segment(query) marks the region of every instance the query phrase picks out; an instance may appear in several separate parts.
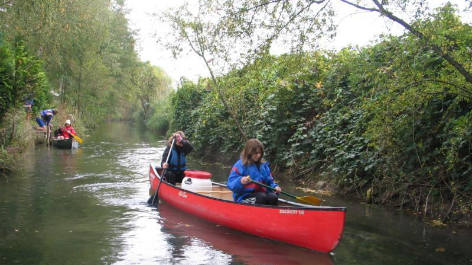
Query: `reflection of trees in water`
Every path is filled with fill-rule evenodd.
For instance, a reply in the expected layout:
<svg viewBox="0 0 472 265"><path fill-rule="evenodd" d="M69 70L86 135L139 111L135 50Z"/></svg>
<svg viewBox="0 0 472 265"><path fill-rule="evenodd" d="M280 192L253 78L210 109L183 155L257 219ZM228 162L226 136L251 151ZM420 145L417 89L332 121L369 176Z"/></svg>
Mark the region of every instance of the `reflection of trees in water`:
<svg viewBox="0 0 472 265"><path fill-rule="evenodd" d="M173 229L169 229L165 227L162 227L161 231L165 233L172 235L168 237L167 236L166 240L168 243L172 257L179 257L181 258L185 256L184 254L185 246L189 244L189 239L188 237L175 235L175 231Z"/></svg>
<svg viewBox="0 0 472 265"><path fill-rule="evenodd" d="M82 154L83 150L80 148L72 150L60 149L49 147L41 146L36 148L36 154L33 156L28 156L27 160L24 167L29 171L34 173L36 175L42 175L46 176L55 175L59 172L69 173L77 173L77 160Z"/></svg>
<svg viewBox="0 0 472 265"><path fill-rule="evenodd" d="M76 173L77 171L77 158L82 154L82 150L80 147L79 149L69 150L58 150L60 159L60 165L58 166L62 166L64 172L67 173Z"/></svg>
<svg viewBox="0 0 472 265"><path fill-rule="evenodd" d="M36 157L35 155L36 161L35 159L33 163L35 164L34 169L34 171L36 171L38 175L48 175L52 174L56 170L53 166L54 156L54 149L42 146L41 147L43 148L39 148Z"/></svg>

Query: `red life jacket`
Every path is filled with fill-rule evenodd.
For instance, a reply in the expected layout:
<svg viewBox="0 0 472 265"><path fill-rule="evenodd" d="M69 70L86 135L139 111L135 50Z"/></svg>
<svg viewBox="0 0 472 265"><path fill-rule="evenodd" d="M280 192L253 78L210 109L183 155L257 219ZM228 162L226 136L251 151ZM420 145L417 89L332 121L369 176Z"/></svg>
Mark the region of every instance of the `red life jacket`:
<svg viewBox="0 0 472 265"><path fill-rule="evenodd" d="M62 136L64 136L64 138L68 138L71 137L70 134L74 134L74 135L76 134L74 129L71 125L70 127L62 127L63 132Z"/></svg>

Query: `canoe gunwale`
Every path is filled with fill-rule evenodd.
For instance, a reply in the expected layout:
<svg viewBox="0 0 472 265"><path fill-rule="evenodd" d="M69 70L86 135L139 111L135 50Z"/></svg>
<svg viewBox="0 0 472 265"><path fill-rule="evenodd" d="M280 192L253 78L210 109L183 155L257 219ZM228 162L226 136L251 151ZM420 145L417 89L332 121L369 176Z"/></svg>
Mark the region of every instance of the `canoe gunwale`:
<svg viewBox="0 0 472 265"><path fill-rule="evenodd" d="M267 207L272 208L288 208L290 207L298 209L320 210L335 211L347 211L346 207L324 206L317 206L305 204L287 200L282 198L277 199L284 203L286 203L294 206L284 206L262 205L252 205L255 206L259 206L267 208ZM179 187L174 187L181 190L183 190L181 191L191 192L196 195L201 195L210 199L215 199L222 200L222 199L210 197L199 193L183 189ZM213 185L222 186L220 187L228 187L224 184L216 182L212 182ZM223 200L223 201L233 203L244 205L248 205L249 204L240 203L232 201Z"/></svg>
<svg viewBox="0 0 472 265"><path fill-rule="evenodd" d="M78 148L79 144L76 140L72 138L67 138L69 139L62 139L60 140L56 139L52 139L52 145L57 148L60 149L74 149Z"/></svg>
<svg viewBox="0 0 472 265"><path fill-rule="evenodd" d="M312 210L335 211L347 211L346 207L322 206L316 206L299 203L287 200L281 198L277 199L282 202L290 205L291 206L279 205L259 205L255 204L255 205L226 200L209 196L204 194L189 190L183 189L180 187L171 185L167 182L163 182L163 184L166 184L171 187L179 190L184 192L188 192L193 194L197 196L205 197L207 199L217 200L229 203L235 204L252 207L273 208L281 209L279 208L287 209L308 210ZM221 183L215 182L211 184L223 187L228 187Z"/></svg>

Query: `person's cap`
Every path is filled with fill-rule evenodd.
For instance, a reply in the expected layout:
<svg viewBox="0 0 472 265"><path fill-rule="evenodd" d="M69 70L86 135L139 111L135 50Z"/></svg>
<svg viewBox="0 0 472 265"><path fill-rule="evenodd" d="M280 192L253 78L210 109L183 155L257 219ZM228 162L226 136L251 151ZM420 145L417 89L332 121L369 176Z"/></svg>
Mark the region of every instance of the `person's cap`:
<svg viewBox="0 0 472 265"><path fill-rule="evenodd" d="M71 121L70 120L66 120L65 124L71 124Z"/></svg>
<svg viewBox="0 0 472 265"><path fill-rule="evenodd" d="M59 113L58 112L58 110L56 109L54 109L51 111L55 114Z"/></svg>

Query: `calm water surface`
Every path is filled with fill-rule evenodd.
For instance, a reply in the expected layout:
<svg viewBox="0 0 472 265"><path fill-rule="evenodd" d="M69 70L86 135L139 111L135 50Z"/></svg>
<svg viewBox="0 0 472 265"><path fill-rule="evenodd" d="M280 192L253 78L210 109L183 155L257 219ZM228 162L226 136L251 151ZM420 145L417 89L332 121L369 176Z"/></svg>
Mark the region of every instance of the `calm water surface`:
<svg viewBox="0 0 472 265"><path fill-rule="evenodd" d="M334 197L325 197L327 205L348 207L346 226L343 241L331 256L289 245L259 238L234 231L194 218L163 203L157 209L146 204L149 187L147 173L149 162L159 162L166 142L163 137L143 133L126 123L110 123L85 138L85 146L75 151L59 150L40 146L30 150L24 158L24 167L18 172L0 178L0 264L87 264L295 264L331 265L354 264L452 264L472 264L472 231L468 229L453 229L445 227L433 227L420 222L411 216L387 209L375 208ZM225 182L230 165L204 163L191 159L190 168L211 171L214 180ZM281 183L284 190L299 195L303 194L288 183Z"/></svg>

